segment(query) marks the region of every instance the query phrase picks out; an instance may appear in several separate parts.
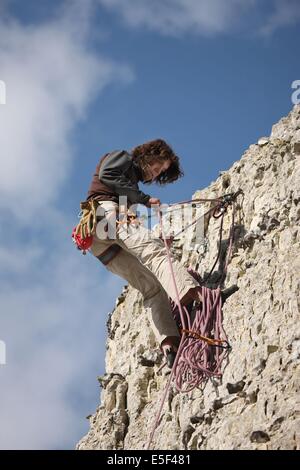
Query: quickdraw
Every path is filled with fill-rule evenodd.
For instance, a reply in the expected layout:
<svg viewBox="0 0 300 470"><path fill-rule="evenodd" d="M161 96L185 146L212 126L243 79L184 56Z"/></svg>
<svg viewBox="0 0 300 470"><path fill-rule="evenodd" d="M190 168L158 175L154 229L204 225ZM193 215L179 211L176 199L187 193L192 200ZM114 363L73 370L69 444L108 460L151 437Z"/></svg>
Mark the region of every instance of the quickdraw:
<svg viewBox="0 0 300 470"><path fill-rule="evenodd" d="M141 224L141 222L138 218L137 215L129 210L126 210L128 211L124 214L122 214L122 218L120 220L120 218L116 220L117 225L120 226L128 224L128 223L132 225L137 225L137 226ZM119 215L120 217L120 212Z"/></svg>
<svg viewBox="0 0 300 470"><path fill-rule="evenodd" d="M209 338L198 333L198 332L191 330L187 329L183 329L182 328L181 333L185 333L189 336L186 336L200 341L204 341L205 342L211 346L218 347L222 349L231 349L231 347L227 340L222 340L213 338Z"/></svg>

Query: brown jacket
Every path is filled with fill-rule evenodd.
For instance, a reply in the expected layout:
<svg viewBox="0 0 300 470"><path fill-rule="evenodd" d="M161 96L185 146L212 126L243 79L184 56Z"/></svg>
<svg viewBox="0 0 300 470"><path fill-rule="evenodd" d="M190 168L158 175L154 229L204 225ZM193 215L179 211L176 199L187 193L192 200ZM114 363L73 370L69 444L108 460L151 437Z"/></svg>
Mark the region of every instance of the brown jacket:
<svg viewBox="0 0 300 470"><path fill-rule="evenodd" d="M96 168L88 193L87 199L94 198L101 200L111 200L119 204L119 196L127 196L128 204L147 204L151 196L146 194L139 190L138 181L143 181L141 170L130 154L124 150L106 153L100 160Z"/></svg>

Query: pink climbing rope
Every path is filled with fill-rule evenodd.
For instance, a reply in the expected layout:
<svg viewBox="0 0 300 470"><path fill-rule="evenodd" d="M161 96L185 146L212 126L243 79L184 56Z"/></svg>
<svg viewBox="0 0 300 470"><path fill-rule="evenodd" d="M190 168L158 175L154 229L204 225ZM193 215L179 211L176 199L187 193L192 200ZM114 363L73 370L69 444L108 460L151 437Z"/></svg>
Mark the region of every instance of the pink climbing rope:
<svg viewBox="0 0 300 470"><path fill-rule="evenodd" d="M173 378L177 389L181 392L188 392L205 385L208 379L212 377L222 377L221 366L230 349L222 323L222 303L220 287L212 289L199 285L199 291L203 299L202 306L198 305L191 315L187 308L181 305L169 247L163 227L161 210L159 212L160 233L165 245L172 280L176 297L175 301L180 317L181 339L173 366L161 400L158 412L146 448L149 449L156 429L158 425L170 385ZM224 268L225 274L229 260L231 256L234 231L234 204L233 202L232 222L230 230L229 247ZM216 215L216 210L222 208L219 204L212 209L215 218L221 217L221 230L223 225L223 217L227 206ZM217 261L220 253L220 249L214 265ZM183 203L194 202L192 201L184 201ZM216 199L220 203L222 199Z"/></svg>
<svg viewBox="0 0 300 470"><path fill-rule="evenodd" d="M228 344L227 337L222 325L222 306L221 291L219 287L216 289L210 289L204 286L199 286L199 292L203 300L202 304L198 304L191 315L187 308L181 306L179 295L174 272L170 251L163 228L161 211L159 215L160 229L165 246L176 297L175 301L180 317L180 325L182 334L179 349L172 370L176 387L179 392L189 392L207 381L211 377L221 377L221 364L223 360L228 353Z"/></svg>
<svg viewBox="0 0 300 470"><path fill-rule="evenodd" d="M220 296L221 292L219 288L213 290L203 286L199 288L203 299L203 304L194 311L194 319L192 322L188 311L186 313L182 330L186 333L181 342L181 351L174 374L175 387L181 392L188 392L205 384L210 377L222 377L221 366L223 359L228 355L228 343L226 334L222 326L222 301Z"/></svg>

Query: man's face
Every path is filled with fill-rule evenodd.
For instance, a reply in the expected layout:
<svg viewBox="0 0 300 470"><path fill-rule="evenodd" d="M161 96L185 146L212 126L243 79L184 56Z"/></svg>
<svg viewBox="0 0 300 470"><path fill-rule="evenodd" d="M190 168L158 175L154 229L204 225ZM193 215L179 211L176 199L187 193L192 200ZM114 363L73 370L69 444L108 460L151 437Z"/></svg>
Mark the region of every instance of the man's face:
<svg viewBox="0 0 300 470"><path fill-rule="evenodd" d="M144 181L151 182L158 176L169 168L171 164L171 160L166 160L168 161L160 162L156 161L148 165L145 171L144 172Z"/></svg>

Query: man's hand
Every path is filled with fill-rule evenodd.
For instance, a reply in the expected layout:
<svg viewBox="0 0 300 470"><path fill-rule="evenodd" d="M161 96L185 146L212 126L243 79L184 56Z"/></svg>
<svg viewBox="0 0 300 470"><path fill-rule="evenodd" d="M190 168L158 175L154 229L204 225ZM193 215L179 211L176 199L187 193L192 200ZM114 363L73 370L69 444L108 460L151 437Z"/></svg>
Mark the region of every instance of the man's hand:
<svg viewBox="0 0 300 470"><path fill-rule="evenodd" d="M149 202L145 205L148 207L151 207L151 205L159 205L160 207L161 203L160 199L152 197L147 201Z"/></svg>

